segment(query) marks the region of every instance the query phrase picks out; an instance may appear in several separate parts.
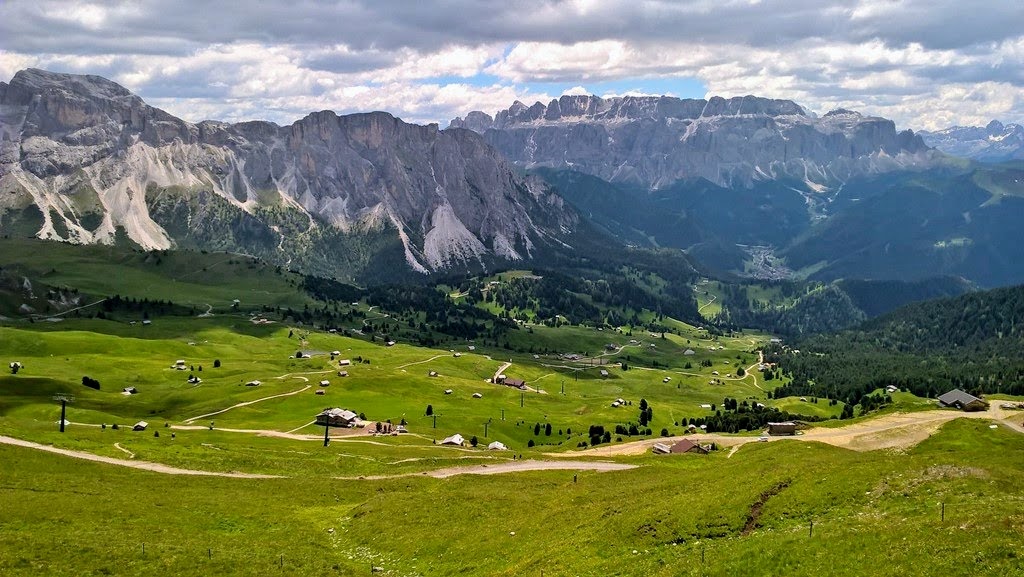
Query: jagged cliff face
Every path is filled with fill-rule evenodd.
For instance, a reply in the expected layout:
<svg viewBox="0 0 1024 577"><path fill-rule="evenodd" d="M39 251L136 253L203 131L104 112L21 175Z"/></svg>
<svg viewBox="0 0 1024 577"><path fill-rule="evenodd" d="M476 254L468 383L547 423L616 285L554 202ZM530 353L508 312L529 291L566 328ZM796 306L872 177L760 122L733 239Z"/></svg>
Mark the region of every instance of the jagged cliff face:
<svg viewBox="0 0 1024 577"><path fill-rule="evenodd" d="M986 127L964 127L956 126L933 132L920 131L919 133L926 143L950 155L978 160L984 162L1000 162L1024 159L1024 126L1017 124L1003 124L993 119Z"/></svg>
<svg viewBox="0 0 1024 577"><path fill-rule="evenodd" d="M809 189L834 186L856 175L927 166L934 161L934 153L911 131L896 132L894 122L841 109L818 118L791 101L752 97L685 100L669 97L621 97L604 99L594 96L564 96L545 105L539 102L529 107L519 102L493 117L478 111L452 121L451 127L463 127L483 134L486 140L514 162L529 167L569 168L610 181L657 189L682 179L704 178L722 186L749 186L754 181L793 178L806 182Z"/></svg>
<svg viewBox="0 0 1024 577"><path fill-rule="evenodd" d="M35 230L38 237L84 243L113 241L124 236L147 250L180 246L244 251L333 273L347 265L372 263L376 247L400 250L406 265L419 273L530 257L540 247L559 244L558 237L571 230L577 218L540 181L518 177L504 159L475 132L407 124L383 112L338 117L330 111L316 112L285 128L266 122L191 124L150 106L121 86L103 78L24 70L0 88L0 232Z"/></svg>

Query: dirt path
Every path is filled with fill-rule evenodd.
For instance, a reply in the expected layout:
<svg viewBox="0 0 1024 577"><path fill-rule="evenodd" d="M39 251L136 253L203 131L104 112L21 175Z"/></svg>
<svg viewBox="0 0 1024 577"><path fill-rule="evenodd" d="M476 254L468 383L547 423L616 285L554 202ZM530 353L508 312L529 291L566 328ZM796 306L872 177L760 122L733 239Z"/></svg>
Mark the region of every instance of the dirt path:
<svg viewBox="0 0 1024 577"><path fill-rule="evenodd" d="M896 413L838 428L811 428L795 439L821 442L858 451L867 451L881 449L905 449L916 445L935 433L942 425L957 418L986 419L1024 433L1007 421L1012 413L997 407L991 407L988 411L970 412L963 412L951 410L933 410L910 413Z"/></svg>
<svg viewBox="0 0 1024 577"><path fill-rule="evenodd" d="M236 408L247 406L267 400L277 398L298 394L311 388L311 385L308 385L303 388L295 391L274 395L240 403L221 410L198 416L185 420L185 423L190 424L195 421L220 414Z"/></svg>
<svg viewBox="0 0 1024 577"><path fill-rule="evenodd" d="M717 295L711 295L711 299L706 303L705 304L698 307L697 311L699 314L702 310L702 309L710 305L716 301L717 297Z"/></svg>
<svg viewBox="0 0 1024 577"><path fill-rule="evenodd" d="M64 311L58 313L43 315L32 315L38 317L54 318L63 316L69 313L91 307L104 302L109 299L101 299L101 300Z"/></svg>
<svg viewBox="0 0 1024 577"><path fill-rule="evenodd" d="M253 479L281 478L279 476L271 475L230 472L215 472L184 469L158 463L142 461L132 461L101 456L81 451L68 450L5 436L0 436L0 443L39 450L75 458L138 469L167 474L180 475L208 476Z"/></svg>
<svg viewBox="0 0 1024 577"><path fill-rule="evenodd" d="M988 411L968 413L950 410L933 410L909 413L895 413L836 428L817 427L806 430L801 435L769 438L771 442L784 441L815 441L860 452L882 449L904 449L915 446L936 432L943 424L958 418L986 419L1024 434L1024 428L1015 424L1009 419L1018 413L992 406ZM663 437L643 440L562 453L545 453L546 456L560 457L639 455L647 452L657 443L664 442ZM730 458L742 444L759 441L757 436L730 436L718 434L685 435L702 443L715 443L720 446L731 447Z"/></svg>
<svg viewBox="0 0 1024 577"><path fill-rule="evenodd" d="M328 370L318 371L313 371L297 373L289 373L275 377L275 379L282 380L289 377L296 378L302 378L308 382L309 381L300 375L311 375L324 374L333 372L333 368Z"/></svg>
<svg viewBox="0 0 1024 577"><path fill-rule="evenodd" d="M271 430L223 428L215 427L216 431L224 432L250 434L260 436L281 438L293 440L301 440L306 441L323 439L323 435L301 434ZM169 427L173 430L195 431L208 429L208 426L194 425L172 425Z"/></svg>
<svg viewBox="0 0 1024 577"><path fill-rule="evenodd" d="M649 452L655 444L677 441L683 438L691 439L704 444L714 443L721 447L729 447L757 441L758 437L743 437L714 434L702 434L704 433L668 438L659 437L630 442L607 445L561 453L543 453L549 457L577 458L584 457L601 457L639 455Z"/></svg>
<svg viewBox="0 0 1024 577"><path fill-rule="evenodd" d="M135 455L134 453L122 447L121 447L119 443L114 443L114 447L123 452L127 454L129 459L134 459Z"/></svg>
<svg viewBox="0 0 1024 577"><path fill-rule="evenodd" d="M416 365L427 363L435 360L441 358L448 356L449 355L436 355L432 357L425 360L408 363L400 366L396 367L397 369L401 369Z"/></svg>
<svg viewBox="0 0 1024 577"><path fill-rule="evenodd" d="M474 474L478 475L501 474L525 471L548 470L596 471L601 472L634 469L636 465L607 462L585 461L537 461L531 460L506 462L494 465L480 465L444 468L430 471L392 475L381 475L358 477L339 477L339 479L356 480L356 479L377 480L416 476L426 476L441 479L463 474ZM0 444L4 444L39 450L74 458L166 474L252 479L284 478L277 475L231 472L214 472L179 468L159 463L143 461L132 461L101 456L81 451L68 450L5 436L0 436ZM130 452L116 445L121 451Z"/></svg>
<svg viewBox="0 0 1024 577"><path fill-rule="evenodd" d="M508 462L492 465L488 464L445 468L429 471L391 475L381 475L357 477L339 477L339 479L350 479L381 480L417 476L428 476L434 478L442 479L464 474L482 475L501 474L526 471L553 470L594 471L603 472L635 469L636 465L609 462L589 461L552 461L525 460Z"/></svg>
<svg viewBox="0 0 1024 577"><path fill-rule="evenodd" d="M316 421L315 420L310 422L286 432L287 434L291 434L296 432L297 431L307 427L316 423Z"/></svg>
<svg viewBox="0 0 1024 577"><path fill-rule="evenodd" d="M492 383L498 383L499 375L503 374L506 369L512 365L512 362L505 362L496 370L492 378Z"/></svg>

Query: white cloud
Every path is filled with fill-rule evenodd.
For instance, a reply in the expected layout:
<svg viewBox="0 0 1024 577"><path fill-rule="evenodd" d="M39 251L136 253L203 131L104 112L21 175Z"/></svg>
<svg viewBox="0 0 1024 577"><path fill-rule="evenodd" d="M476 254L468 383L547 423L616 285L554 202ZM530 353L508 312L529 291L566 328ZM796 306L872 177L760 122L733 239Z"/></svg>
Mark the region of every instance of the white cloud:
<svg viewBox="0 0 1024 577"><path fill-rule="evenodd" d="M491 113L518 100L548 99L521 87L535 83L562 84L553 91L574 94L595 83L614 81L636 89L618 88L622 94L644 94L642 79L688 78L701 81L711 96L757 95L792 99L818 112L838 105L893 118L903 127L926 128L999 120L1024 122L1024 30L1024 4L1016 0L832 0L791 0L782 4L742 0L655 1L635 0L512 2L505 0L455 0L408 3L399 11L386 2L351 0L341 3L260 2L241 9L218 0L167 3L145 0L126 4L9 0L0 4L0 80L27 66L108 76L173 113L192 120L267 118L283 123L327 107L343 112L384 109L410 120L442 122L477 108ZM232 18L206 18L207 26L195 27L196 15L232 14Z"/></svg>

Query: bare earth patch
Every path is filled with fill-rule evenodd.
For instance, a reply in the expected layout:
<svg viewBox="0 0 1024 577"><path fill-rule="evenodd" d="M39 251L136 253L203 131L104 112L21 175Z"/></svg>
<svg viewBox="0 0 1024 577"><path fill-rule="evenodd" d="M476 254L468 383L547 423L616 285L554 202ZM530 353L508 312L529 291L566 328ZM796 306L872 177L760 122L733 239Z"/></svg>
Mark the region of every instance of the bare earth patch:
<svg viewBox="0 0 1024 577"><path fill-rule="evenodd" d="M802 434L790 437L771 437L772 442L783 440L816 441L860 452L884 449L899 450L911 448L928 438L947 422L959 418L986 419L1024 434L1024 426L1016 423L1024 419L1019 411L1012 411L993 406L988 411L966 412L951 410L935 410L907 413L894 413L836 428L817 427L806 430ZM649 452L655 443L665 442L665 438L653 438L638 441L608 445L565 453L545 453L551 457L605 456L637 455ZM674 438L690 438L703 443L715 443L721 447L735 447L759 440L752 436L741 437L716 434L697 434Z"/></svg>

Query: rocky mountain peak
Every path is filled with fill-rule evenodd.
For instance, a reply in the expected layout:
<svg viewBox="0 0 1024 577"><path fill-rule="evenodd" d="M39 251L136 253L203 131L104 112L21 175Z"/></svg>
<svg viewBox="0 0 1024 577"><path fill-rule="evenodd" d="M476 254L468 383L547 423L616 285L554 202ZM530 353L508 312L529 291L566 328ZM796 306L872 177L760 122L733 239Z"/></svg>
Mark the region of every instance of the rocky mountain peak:
<svg viewBox="0 0 1024 577"><path fill-rule="evenodd" d="M111 242L122 233L147 250L178 247L232 249L286 263L298 258L310 268L331 276L339 272L337 258L360 261L350 268L367 267L378 256L357 238L368 234L393 251L413 270L423 272L525 259L546 248L565 246L557 239L572 230L575 217L541 182L519 177L509 164L474 131L440 131L437 124L413 125L382 111L339 116L330 110L314 112L286 127L262 121L235 124L213 121L191 124L150 106L128 90L104 78L25 69L0 88L0 222L13 222L17 213L33 214L38 237L82 243ZM471 114L471 123L485 120Z"/></svg>
<svg viewBox="0 0 1024 577"><path fill-rule="evenodd" d="M997 120L992 120L985 126L955 126L933 132L921 130L920 134L928 144L947 154L987 162L999 162L1024 159L1024 127L1018 124L1005 124Z"/></svg>
<svg viewBox="0 0 1024 577"><path fill-rule="evenodd" d="M663 96L630 96L606 98L590 95L565 95L546 104L536 103L528 107L518 101L493 117L477 111L450 124L479 132L504 155L520 166L566 168L613 181L655 189L683 179L702 178L723 186L750 186L754 181L793 177L808 181L813 189L837 185L855 174L924 166L931 162L927 145L911 131L897 132L894 122L839 108L819 119L794 101L748 96L727 98L685 99Z"/></svg>

